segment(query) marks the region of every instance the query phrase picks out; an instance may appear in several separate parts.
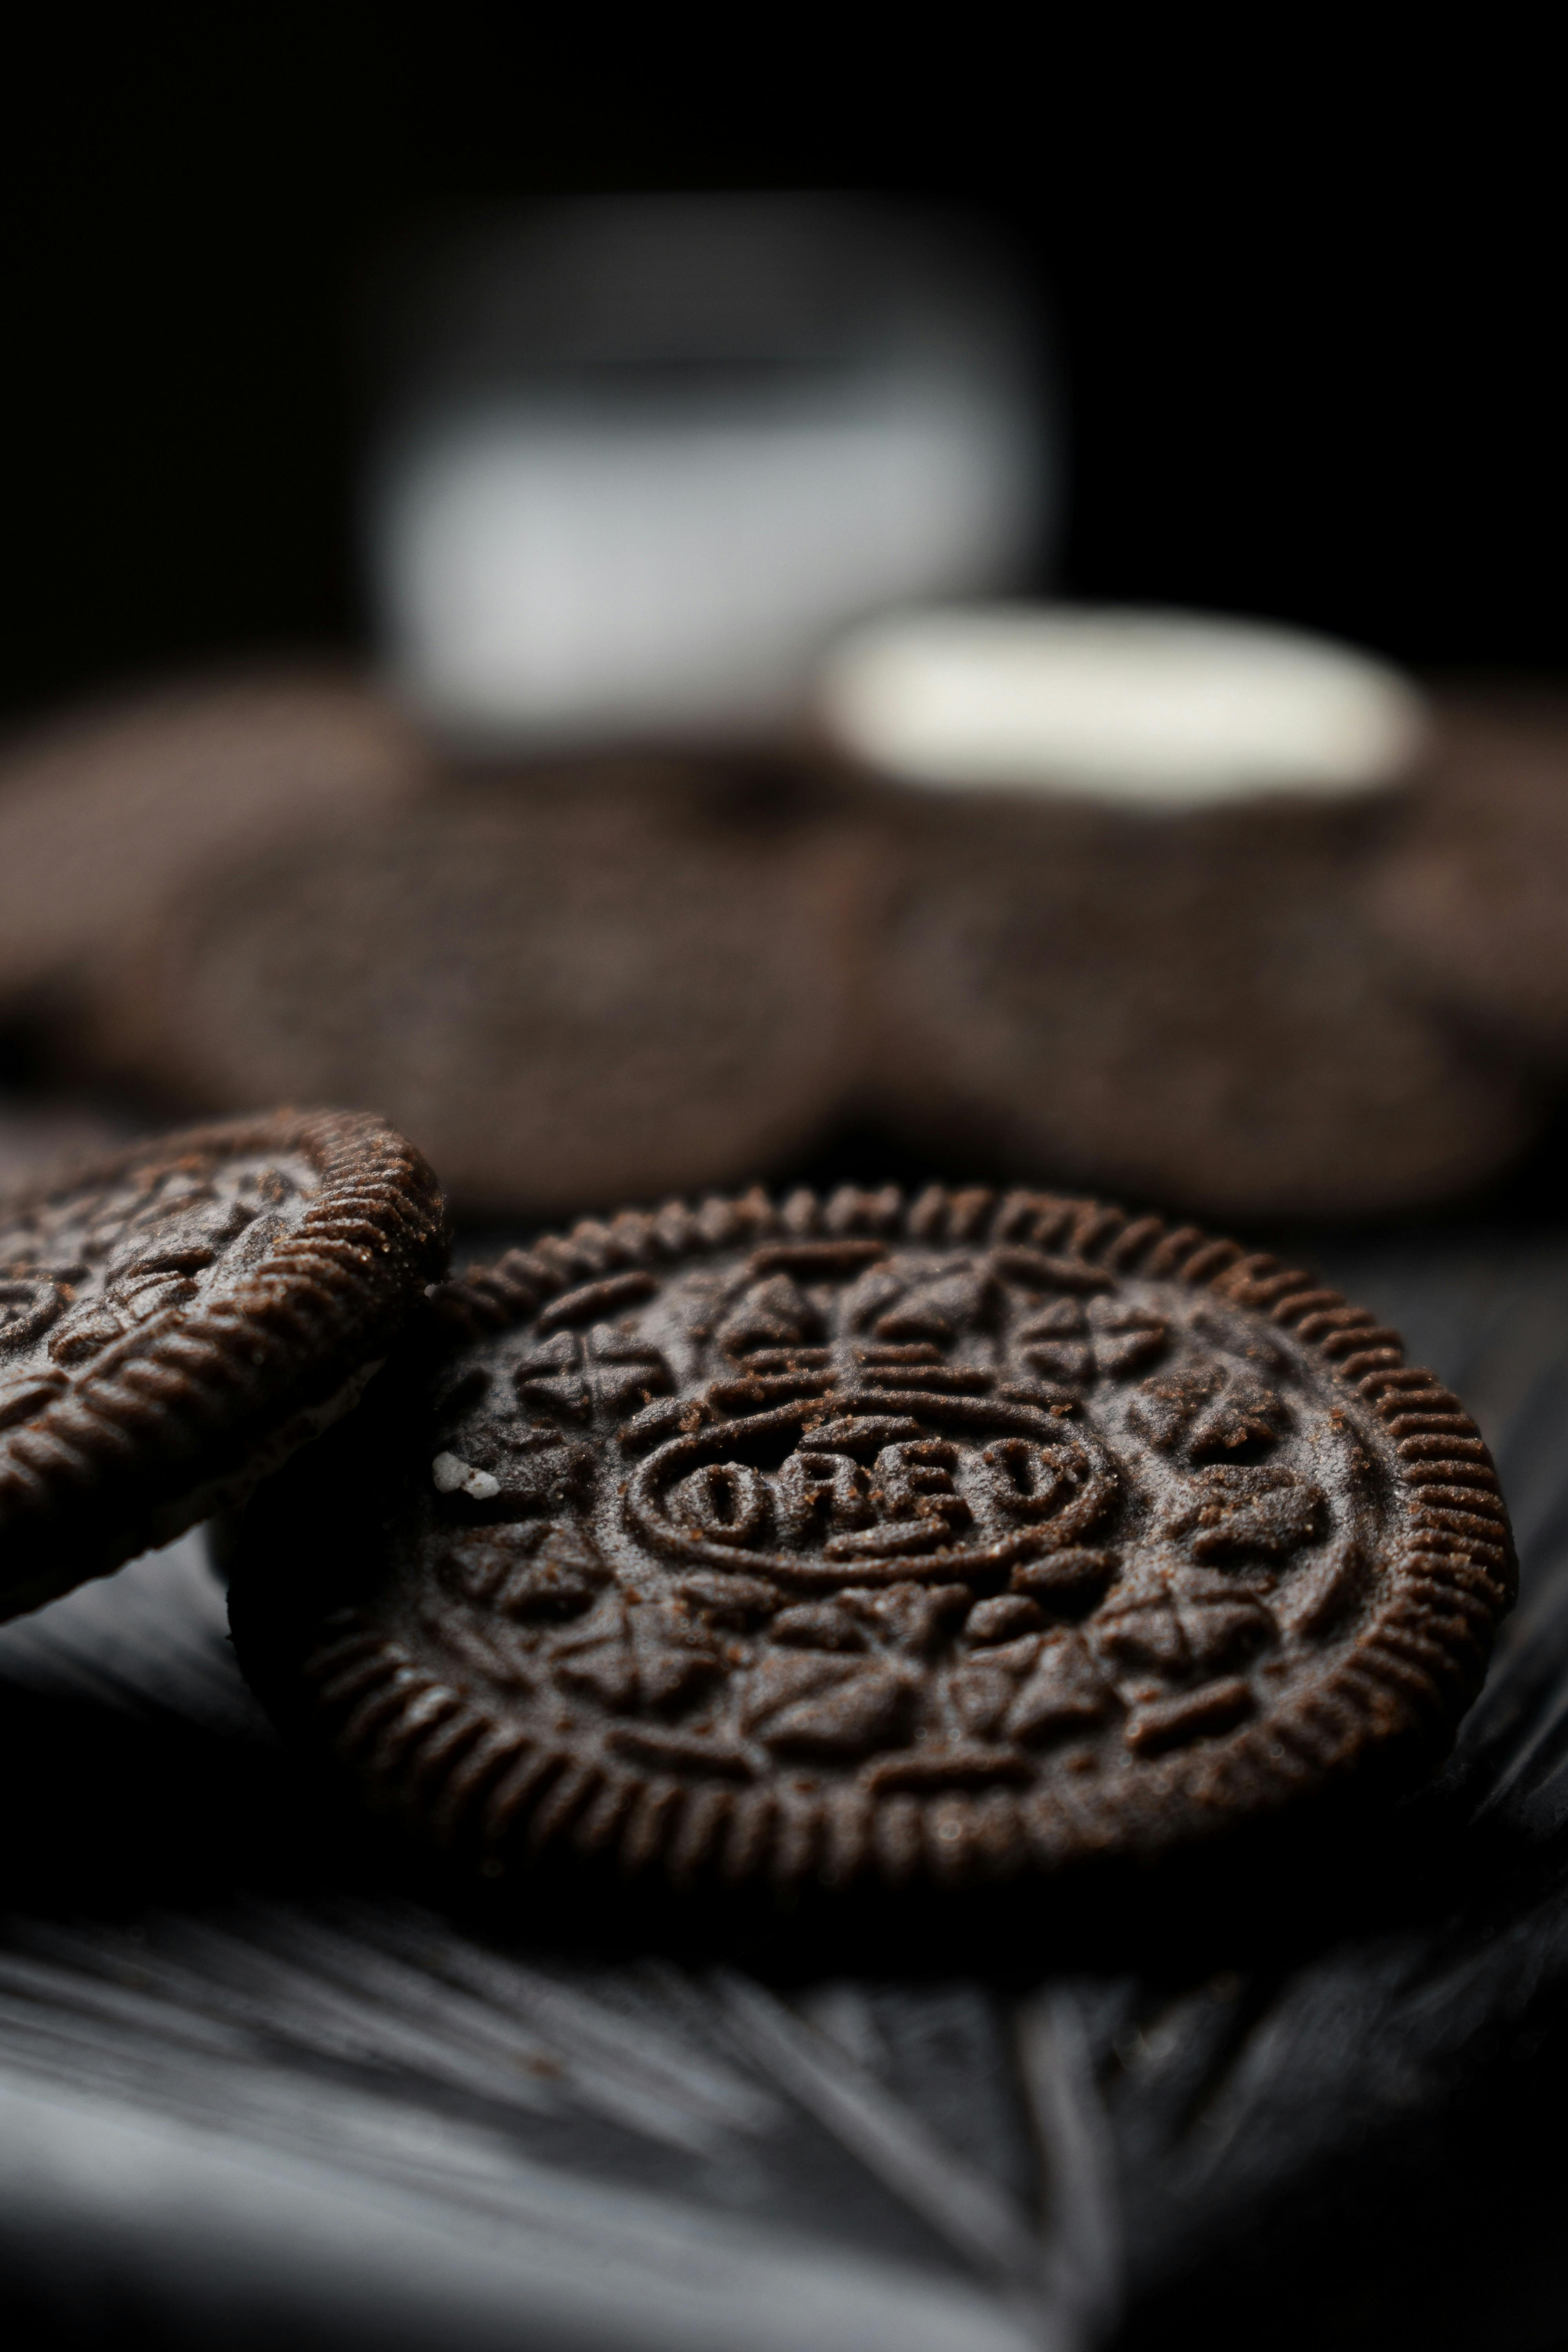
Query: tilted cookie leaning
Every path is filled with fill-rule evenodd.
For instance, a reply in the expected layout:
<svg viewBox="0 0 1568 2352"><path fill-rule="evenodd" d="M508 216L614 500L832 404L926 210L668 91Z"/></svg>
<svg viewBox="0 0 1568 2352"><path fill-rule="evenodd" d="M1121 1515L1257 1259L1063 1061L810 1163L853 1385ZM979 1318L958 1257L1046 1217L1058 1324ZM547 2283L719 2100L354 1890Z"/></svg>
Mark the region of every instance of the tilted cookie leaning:
<svg viewBox="0 0 1568 2352"><path fill-rule="evenodd" d="M0 1618L31 1608L179 1532L229 1502L353 1403L447 1255L444 1213L436 1181L417 1152L383 1121L362 1114L280 1112L142 1142L0 1202Z"/></svg>
<svg viewBox="0 0 1568 2352"><path fill-rule="evenodd" d="M371 1801L494 1872L553 1850L660 1869L676 1881L964 1882L1049 1870L1092 1853L1152 1854L1290 1804L1378 1764L1430 1762L1476 1690L1515 1578L1507 1519L1486 1448L1454 1399L1365 1313L1265 1255L1078 1199L934 1189L910 1202L894 1189L770 1201L760 1193L581 1224L437 1293L437 1335L382 1398L260 1491L241 1525L232 1618L241 1664L279 1718L330 1744Z"/></svg>

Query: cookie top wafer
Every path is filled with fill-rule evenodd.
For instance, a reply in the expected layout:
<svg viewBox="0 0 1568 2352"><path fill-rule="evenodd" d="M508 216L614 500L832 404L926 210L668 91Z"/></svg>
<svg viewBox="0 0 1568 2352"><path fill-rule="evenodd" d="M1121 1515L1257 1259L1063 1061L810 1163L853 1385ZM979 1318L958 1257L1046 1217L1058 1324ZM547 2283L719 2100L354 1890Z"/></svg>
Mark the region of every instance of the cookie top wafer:
<svg viewBox="0 0 1568 2352"><path fill-rule="evenodd" d="M184 681L61 716L0 749L0 1002L26 1004L41 997L58 1013L79 997L117 996L129 944L148 923L158 924L165 898L215 858L246 858L276 835L332 809L364 822L429 783L437 764L415 729L387 698L353 677L300 669Z"/></svg>
<svg viewBox="0 0 1568 2352"><path fill-rule="evenodd" d="M1446 1019L1355 902L1383 835L1379 811L1281 805L1159 819L1086 807L969 802L901 809L888 836L892 911L879 940L865 1084L872 1106L897 1135L949 1157L957 1138L984 1164L1122 1192L1217 1217L1362 1215L1451 1197L1495 1174L1528 1141L1541 1116L1534 1090L1516 1066Z"/></svg>
<svg viewBox="0 0 1568 2352"><path fill-rule="evenodd" d="M382 1121L358 1114L284 1112L146 1141L0 1202L0 1616L14 1615L111 1568L226 1503L355 1401L423 1289L446 1264L444 1217L436 1181L418 1154Z"/></svg>
<svg viewBox="0 0 1568 2352"><path fill-rule="evenodd" d="M1440 1753L1478 1683L1515 1578L1507 1518L1485 1445L1454 1399L1368 1314L1266 1255L1078 1199L933 1189L910 1202L892 1190L769 1201L760 1193L583 1224L437 1293L438 1339L399 1387L259 1493L242 1523L232 1620L242 1664L276 1714L329 1741L369 1799L493 1871L554 1851L658 1869L677 1882L969 1883L1051 1870L1097 1853L1150 1856L1288 1806L1376 1767L1413 1772Z"/></svg>
<svg viewBox="0 0 1568 2352"><path fill-rule="evenodd" d="M263 1098L346 1098L374 1105L427 1151L451 1197L471 1210L535 1215L727 1180L801 1150L835 1113L852 1080L851 975L862 929L859 853L849 831L704 791L704 772L682 762L649 761L468 785L406 808L372 830L330 826L206 877L165 912L105 1019L96 1049L103 1065L172 1100L215 1112Z"/></svg>
<svg viewBox="0 0 1568 2352"><path fill-rule="evenodd" d="M1433 749L1389 853L1370 873L1366 896L1375 922L1408 960L1414 980L1435 1000L1552 1069L1568 1060L1568 697L1535 694L1449 696L1439 699Z"/></svg>

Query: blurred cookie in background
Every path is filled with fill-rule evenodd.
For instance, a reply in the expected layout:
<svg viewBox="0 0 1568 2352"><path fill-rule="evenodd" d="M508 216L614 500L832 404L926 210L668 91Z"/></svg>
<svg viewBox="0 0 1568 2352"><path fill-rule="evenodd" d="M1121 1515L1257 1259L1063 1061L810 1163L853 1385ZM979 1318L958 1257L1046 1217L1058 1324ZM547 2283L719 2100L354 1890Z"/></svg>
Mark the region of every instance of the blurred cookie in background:
<svg viewBox="0 0 1568 2352"><path fill-rule="evenodd" d="M867 851L853 830L795 810L786 793L710 790L706 771L654 762L561 771L516 781L468 782L364 825L326 825L195 877L151 929L121 992L101 1003L85 1045L93 1061L169 1105L222 1108L260 1101L344 1102L383 1109L419 1142L458 1207L521 1214L699 1188L753 1173L799 1152L834 1119L853 1076L851 1009L866 924Z"/></svg>
<svg viewBox="0 0 1568 2352"><path fill-rule="evenodd" d="M0 1196L48 1175L52 1171L131 1141L137 1132L135 1121L110 1108L72 1097L41 1097L8 1088L0 1088Z"/></svg>
<svg viewBox="0 0 1568 2352"><path fill-rule="evenodd" d="M1368 903L1373 921L1405 958L1434 1000L1472 1017L1530 1056L1556 1068L1568 1059L1568 698L1543 694L1477 694L1439 697L1430 749L1421 766L1420 787L1369 884Z"/></svg>
<svg viewBox="0 0 1568 2352"><path fill-rule="evenodd" d="M1530 1138L1533 1116L1529 1094L1507 1066L1468 1047L1399 991L1393 961L1345 905L1353 849L1333 824L1283 838L1278 817L1170 829L1139 819L1063 814L1041 834L1022 812L978 812L962 851L942 824L910 825L883 967L872 1087L885 1117L912 1141L968 1135L990 1162L1121 1187L1140 1196L1239 1215L1349 1215L1389 1210L1454 1195L1501 1168Z"/></svg>
<svg viewBox="0 0 1568 2352"><path fill-rule="evenodd" d="M0 747L0 1009L12 1013L110 983L128 941L142 932L169 892L214 858L241 857L298 819L318 822L332 810L363 822L429 782L436 770L418 732L388 697L346 674L304 667L177 681L65 713Z"/></svg>
<svg viewBox="0 0 1568 2352"><path fill-rule="evenodd" d="M1340 1216L1401 1208L1459 1193L1504 1166L1532 1133L1536 1108L1525 1081L1447 1028L1402 982L1400 961L1358 909L1361 877L1385 835L1425 737L1421 703L1401 679L1358 655L1279 630L1169 616L1012 608L887 620L846 644L826 673L821 703L826 733L867 774L930 790L883 793L894 900L877 974L868 1087L874 1109L906 1139L949 1154L960 1142L991 1164L1092 1183L1220 1214Z"/></svg>

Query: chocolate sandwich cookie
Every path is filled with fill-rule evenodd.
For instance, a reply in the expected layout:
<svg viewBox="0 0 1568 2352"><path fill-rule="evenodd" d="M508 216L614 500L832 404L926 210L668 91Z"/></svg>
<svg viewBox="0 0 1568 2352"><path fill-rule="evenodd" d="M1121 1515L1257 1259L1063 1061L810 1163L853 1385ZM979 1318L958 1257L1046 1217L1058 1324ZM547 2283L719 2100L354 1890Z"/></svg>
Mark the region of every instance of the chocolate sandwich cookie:
<svg viewBox="0 0 1568 2352"><path fill-rule="evenodd" d="M1234 1215L1361 1213L1444 1197L1500 1168L1530 1133L1534 1113L1525 1087L1447 1032L1355 903L1428 735L1423 698L1398 674L1354 649L1279 627L1197 614L1019 604L890 615L847 638L822 674L820 724L844 758L880 788L893 891L865 1076L871 1105L900 1135L948 1161L969 1159Z"/></svg>
<svg viewBox="0 0 1568 2352"><path fill-rule="evenodd" d="M0 753L0 1004L15 1005L118 984L123 943L154 917L164 893L214 856L241 856L300 816L317 822L327 806L365 815L430 781L435 763L414 729L387 698L350 677L305 670L184 682L65 715L7 744Z"/></svg>
<svg viewBox="0 0 1568 2352"><path fill-rule="evenodd" d="M1371 878L1368 898L1373 919L1405 956L1426 992L1542 1062L1558 1067L1568 1055L1568 700L1559 696L1443 697L1432 746L1398 834Z"/></svg>
<svg viewBox="0 0 1568 2352"><path fill-rule="evenodd" d="M371 1104L411 1135L439 1169L449 1194L469 1208L535 1214L726 1180L802 1150L836 1110L850 1081L851 971L862 938L859 851L848 835L752 801L713 797L677 764L462 786L402 811L375 828L327 829L204 879L165 914L99 1034L99 1059L174 1103L217 1110L253 1099L345 1098Z"/></svg>
<svg viewBox="0 0 1568 2352"><path fill-rule="evenodd" d="M0 1204L0 1617L15 1615L109 1570L227 1504L353 1403L447 1255L442 1202L430 1171L403 1139L374 1118L348 1113L282 1113L143 1142Z"/></svg>
<svg viewBox="0 0 1568 2352"><path fill-rule="evenodd" d="M1377 810L1256 806L1167 817L1043 801L1023 805L976 800L905 802L889 820L889 866L898 876L877 973L867 1094L893 1131L949 1160L961 1150L1022 1174L1038 1171L1208 1213L1239 1216L1363 1214L1452 1197L1502 1168L1528 1139L1539 1116L1533 1092L1513 1066L1456 1030L1410 985L1402 956L1376 932L1355 901L1384 822Z"/></svg>
<svg viewBox="0 0 1568 2352"><path fill-rule="evenodd" d="M685 1882L965 1883L1051 1871L1093 1855L1153 1856L1341 1788L1415 1770L1440 1754L1476 1688L1515 1580L1509 1526L1487 1449L1456 1402L1371 1316L1268 1255L1078 1199L932 1189L911 1202L892 1189L770 1201L760 1193L584 1223L435 1293L438 1339L389 1392L260 1490L241 1521L231 1618L244 1671L279 1720L330 1746L369 1801L494 1874L549 1854L597 1858Z"/></svg>

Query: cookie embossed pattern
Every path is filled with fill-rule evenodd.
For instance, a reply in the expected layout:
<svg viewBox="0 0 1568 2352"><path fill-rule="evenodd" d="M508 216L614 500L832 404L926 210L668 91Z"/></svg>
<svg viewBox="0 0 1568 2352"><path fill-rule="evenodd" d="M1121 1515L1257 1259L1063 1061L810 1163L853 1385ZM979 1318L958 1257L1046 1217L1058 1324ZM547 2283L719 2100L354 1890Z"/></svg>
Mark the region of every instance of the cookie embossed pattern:
<svg viewBox="0 0 1568 2352"><path fill-rule="evenodd" d="M379 1805L495 1868L557 1848L661 1868L674 1880L966 1883L1050 1869L1096 1853L1151 1854L1295 1801L1375 1761L1429 1762L1474 1693L1514 1581L1509 1527L1487 1451L1458 1403L1370 1316L1269 1257L1079 1200L933 1189L911 1203L895 1191L718 1201L588 1223L446 1286L437 1304L446 1336L402 1418L359 1423L303 1459L253 1506L242 1538L234 1622L242 1663L279 1710L312 1720ZM318 1528L290 1582L278 1573L293 1529Z"/></svg>
<svg viewBox="0 0 1568 2352"><path fill-rule="evenodd" d="M29 1608L175 1534L248 1486L355 1402L403 1324L410 1303L446 1264L445 1216L435 1181L418 1154L382 1121L360 1114L276 1114L140 1143L11 1197L0 1211L0 1617Z"/></svg>

